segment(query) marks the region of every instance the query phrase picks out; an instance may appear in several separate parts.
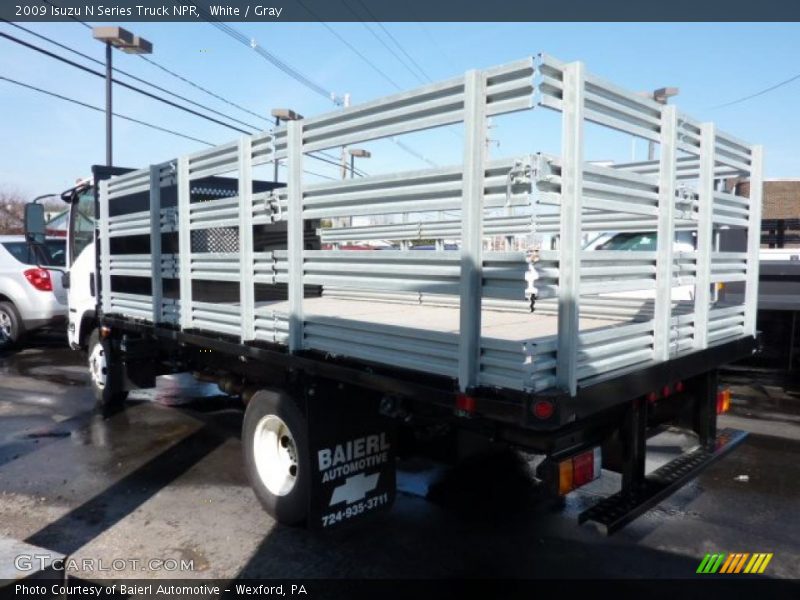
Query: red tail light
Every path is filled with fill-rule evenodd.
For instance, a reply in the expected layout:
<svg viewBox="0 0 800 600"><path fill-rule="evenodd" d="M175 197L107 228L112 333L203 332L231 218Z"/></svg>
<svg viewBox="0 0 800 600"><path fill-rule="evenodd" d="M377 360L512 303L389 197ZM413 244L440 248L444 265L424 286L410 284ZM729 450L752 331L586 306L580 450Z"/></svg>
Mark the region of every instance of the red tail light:
<svg viewBox="0 0 800 600"><path fill-rule="evenodd" d="M563 495L600 477L602 465L602 455L600 447L596 447L567 459L562 461L558 465L558 486L559 494Z"/></svg>
<svg viewBox="0 0 800 600"><path fill-rule="evenodd" d="M43 291L53 291L52 281L48 270L37 268L33 268L24 271L24 275L29 282L38 290Z"/></svg>
<svg viewBox="0 0 800 600"><path fill-rule="evenodd" d="M544 420L551 418L554 412L554 407L553 403L546 401L540 400L535 403L532 408L532 411L535 417L539 419Z"/></svg>
<svg viewBox="0 0 800 600"><path fill-rule="evenodd" d="M456 397L456 410L463 414L471 414L475 412L476 406L475 398L466 394L458 394Z"/></svg>
<svg viewBox="0 0 800 600"><path fill-rule="evenodd" d="M594 469L593 452L587 452L573 457L573 486L577 488L593 480Z"/></svg>

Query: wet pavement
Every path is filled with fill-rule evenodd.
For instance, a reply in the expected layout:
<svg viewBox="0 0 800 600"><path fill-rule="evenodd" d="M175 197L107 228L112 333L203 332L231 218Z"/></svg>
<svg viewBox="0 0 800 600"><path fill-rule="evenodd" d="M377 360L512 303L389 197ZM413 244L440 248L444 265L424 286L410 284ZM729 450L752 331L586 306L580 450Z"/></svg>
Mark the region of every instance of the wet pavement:
<svg viewBox="0 0 800 600"><path fill-rule="evenodd" d="M106 416L95 412L82 355L64 348L56 337L40 336L23 350L0 355L0 536L75 558L95 560L92 569L69 573L87 579L110 577L357 577L692 577L705 552L774 552L767 576L800 578L800 422L792 389L783 389L783 400L762 410L755 397L760 393L752 375L738 373L732 415L721 418L721 424L753 431L743 445L654 509L611 538L576 523L577 514L596 499L615 490L620 480L611 472L571 496L560 513L543 506L523 458L515 456L494 457L447 473L428 499L400 493L393 510L357 527L326 534L278 526L263 512L250 489L241 463L239 433L243 413L237 402L219 394L217 387L182 376L160 377L158 390L132 394L124 410ZM653 440L653 456L664 458L686 439L670 433ZM191 571L140 570L150 559L189 561ZM100 572L98 560L109 564L116 558L128 561L121 570Z"/></svg>

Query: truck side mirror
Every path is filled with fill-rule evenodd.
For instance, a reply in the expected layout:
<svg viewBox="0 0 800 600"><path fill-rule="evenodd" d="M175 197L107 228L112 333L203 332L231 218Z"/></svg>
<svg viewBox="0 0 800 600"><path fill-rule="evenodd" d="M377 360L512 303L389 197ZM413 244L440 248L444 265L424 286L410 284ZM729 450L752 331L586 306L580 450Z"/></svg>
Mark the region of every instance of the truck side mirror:
<svg viewBox="0 0 800 600"><path fill-rule="evenodd" d="M45 240L45 235L46 231L45 224L44 205L33 202L25 205L24 216L24 228L26 240L30 242L42 244Z"/></svg>

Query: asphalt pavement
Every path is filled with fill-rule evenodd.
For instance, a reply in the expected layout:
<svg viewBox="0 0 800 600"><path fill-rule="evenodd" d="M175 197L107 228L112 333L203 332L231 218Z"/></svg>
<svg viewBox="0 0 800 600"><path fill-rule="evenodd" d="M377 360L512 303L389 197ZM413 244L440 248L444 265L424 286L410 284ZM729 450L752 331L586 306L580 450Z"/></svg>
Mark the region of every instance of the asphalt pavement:
<svg viewBox="0 0 800 600"><path fill-rule="evenodd" d="M751 374L737 372L733 412L719 424L752 431L741 447L611 538L577 522L577 514L601 496L614 492L620 481L612 472L570 496L560 512L541 505L524 457L506 455L446 472L429 498L400 493L392 510L356 527L325 534L277 525L264 513L248 485L242 464L239 434L243 412L237 401L220 394L217 388L184 375L159 378L157 390L133 394L123 410L104 415L95 410L82 354L66 349L58 336L42 335L21 350L0 354L0 543L0 563L20 554L18 543L70 559L67 575L90 579L109 577L198 578L270 577L293 578L328 577L637 577L692 577L706 552L773 552L765 577L800 578L800 417L797 389L771 390L784 399L762 411L756 397L763 391ZM683 438L670 432L651 441L654 456L674 450Z"/></svg>

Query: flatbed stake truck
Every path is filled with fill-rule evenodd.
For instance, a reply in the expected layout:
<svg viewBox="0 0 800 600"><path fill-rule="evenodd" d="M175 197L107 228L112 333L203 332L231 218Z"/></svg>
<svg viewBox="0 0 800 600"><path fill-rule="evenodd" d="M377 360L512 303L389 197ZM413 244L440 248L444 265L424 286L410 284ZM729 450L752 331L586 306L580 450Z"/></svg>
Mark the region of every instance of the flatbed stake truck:
<svg viewBox="0 0 800 600"><path fill-rule="evenodd" d="M621 490L580 515L612 533L661 500L742 441L744 433L715 427L726 402L717 385L717 367L750 354L755 348L762 149L589 73L582 62L565 63L542 54L317 116L138 170L95 167L94 180L64 195L71 205L69 252L70 343L86 351L94 392L101 403L120 403L131 389L154 386L158 374L192 371L247 400L242 436L244 461L254 492L269 514L281 523L330 528L389 507L394 499L398 432L433 437L461 431L543 456L537 474L554 496L567 494L610 470L621 473ZM461 129L455 164L338 180L313 180L304 167L313 153L427 130L430 137L453 125ZM682 428L696 438L695 448L650 474L645 469L648 437L668 426ZM591 136L614 133L655 143L655 160L612 163ZM513 156L490 159L486 145L488 119L527 128L530 148ZM654 231L651 249L635 251L582 250L584 237L600 231ZM559 154L540 152L533 143L541 130L521 119L553 118L562 135ZM746 232L747 250L727 253L714 247L715 234L731 227ZM734 304L714 295L715 285L739 281L746 290ZM724 181L735 177L751 180L749 198L725 191ZM696 234L696 248L685 252L673 244L679 230ZM286 165L286 181L271 181L276 160ZM540 235L558 240L551 248L536 245ZM367 250L370 239L392 248ZM691 300L674 291L692 285Z"/></svg>

